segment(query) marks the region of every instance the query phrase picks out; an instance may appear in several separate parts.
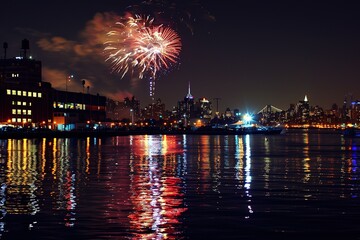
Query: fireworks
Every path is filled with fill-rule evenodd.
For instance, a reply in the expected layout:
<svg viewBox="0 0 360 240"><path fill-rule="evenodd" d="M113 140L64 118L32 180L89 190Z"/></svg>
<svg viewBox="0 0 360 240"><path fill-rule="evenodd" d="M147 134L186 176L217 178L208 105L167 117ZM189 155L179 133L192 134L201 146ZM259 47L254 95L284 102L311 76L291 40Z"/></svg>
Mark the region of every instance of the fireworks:
<svg viewBox="0 0 360 240"><path fill-rule="evenodd" d="M105 44L104 50L107 55L106 61L110 62L113 71L120 73L122 78L130 71L134 74L137 74L139 78L143 78L145 74L149 74L151 88L150 95L153 95L154 82L159 71L164 69L168 69L177 62L181 49L181 43L179 35L175 31L168 27L161 25L153 25L154 19L137 15L133 16L129 15L120 19L111 30L107 34L108 40Z"/></svg>

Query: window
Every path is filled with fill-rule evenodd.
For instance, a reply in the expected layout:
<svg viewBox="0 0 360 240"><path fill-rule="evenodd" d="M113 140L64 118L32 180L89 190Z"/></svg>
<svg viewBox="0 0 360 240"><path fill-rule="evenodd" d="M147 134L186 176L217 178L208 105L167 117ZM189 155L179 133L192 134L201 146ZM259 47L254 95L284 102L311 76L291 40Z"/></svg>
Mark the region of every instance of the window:
<svg viewBox="0 0 360 240"><path fill-rule="evenodd" d="M7 95L11 95L11 90L9 89L7 89Z"/></svg>
<svg viewBox="0 0 360 240"><path fill-rule="evenodd" d="M27 110L25 109L23 109L22 112L23 115L26 115L27 114Z"/></svg>
<svg viewBox="0 0 360 240"><path fill-rule="evenodd" d="M36 91L35 93L34 91L32 97L36 97L37 95Z"/></svg>
<svg viewBox="0 0 360 240"><path fill-rule="evenodd" d="M12 105L15 105L15 101L12 101Z"/></svg>
<svg viewBox="0 0 360 240"><path fill-rule="evenodd" d="M25 91L24 90L22 95L26 97L27 96L27 92Z"/></svg>
<svg viewBox="0 0 360 240"><path fill-rule="evenodd" d="M27 102L22 102L22 105L25 106L27 105Z"/></svg>
<svg viewBox="0 0 360 240"><path fill-rule="evenodd" d="M22 103L21 101L17 101L17 105L19 106L23 104Z"/></svg>
<svg viewBox="0 0 360 240"><path fill-rule="evenodd" d="M28 92L28 95L26 96L31 97L32 96L32 92Z"/></svg>
<svg viewBox="0 0 360 240"><path fill-rule="evenodd" d="M21 114L21 109L17 109L17 114L21 115L19 114Z"/></svg>
<svg viewBox="0 0 360 240"><path fill-rule="evenodd" d="M12 90L12 95L16 95L16 90Z"/></svg>
<svg viewBox="0 0 360 240"><path fill-rule="evenodd" d="M12 109L12 114L15 115L16 113L16 109Z"/></svg>
<svg viewBox="0 0 360 240"><path fill-rule="evenodd" d="M42 93L40 91L38 94L38 98L41 98L42 97Z"/></svg>
<svg viewBox="0 0 360 240"><path fill-rule="evenodd" d="M30 115L32 114L32 111L31 110L27 110L27 114Z"/></svg>
<svg viewBox="0 0 360 240"><path fill-rule="evenodd" d="M18 90L17 93L18 96L21 96L22 95L22 91Z"/></svg>
<svg viewBox="0 0 360 240"><path fill-rule="evenodd" d="M16 122L16 118L12 118L12 122Z"/></svg>
<svg viewBox="0 0 360 240"><path fill-rule="evenodd" d="M29 102L29 106L32 106L32 104L33 103Z"/></svg>
<svg viewBox="0 0 360 240"><path fill-rule="evenodd" d="M19 124L21 122L21 118L18 118L16 119Z"/></svg>

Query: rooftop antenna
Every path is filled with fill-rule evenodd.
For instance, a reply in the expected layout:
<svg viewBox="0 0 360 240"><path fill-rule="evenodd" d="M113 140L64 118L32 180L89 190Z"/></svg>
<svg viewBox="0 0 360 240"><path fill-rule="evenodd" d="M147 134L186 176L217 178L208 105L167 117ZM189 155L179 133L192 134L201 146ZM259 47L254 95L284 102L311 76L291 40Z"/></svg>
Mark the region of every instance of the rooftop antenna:
<svg viewBox="0 0 360 240"><path fill-rule="evenodd" d="M29 41L28 39L24 39L23 38L21 48L22 52L22 56L25 60L27 57L27 50L29 50Z"/></svg>
<svg viewBox="0 0 360 240"><path fill-rule="evenodd" d="M6 42L3 43L4 53L4 59L6 59L7 55L7 53L8 43Z"/></svg>
<svg viewBox="0 0 360 240"><path fill-rule="evenodd" d="M218 103L220 99L221 101L221 98L217 97L216 97L212 99L216 100L216 112L217 116L219 114L218 107Z"/></svg>
<svg viewBox="0 0 360 240"><path fill-rule="evenodd" d="M190 82L189 80L188 87L188 92L186 96L186 98L191 99L193 99L193 96L191 95L190 86Z"/></svg>

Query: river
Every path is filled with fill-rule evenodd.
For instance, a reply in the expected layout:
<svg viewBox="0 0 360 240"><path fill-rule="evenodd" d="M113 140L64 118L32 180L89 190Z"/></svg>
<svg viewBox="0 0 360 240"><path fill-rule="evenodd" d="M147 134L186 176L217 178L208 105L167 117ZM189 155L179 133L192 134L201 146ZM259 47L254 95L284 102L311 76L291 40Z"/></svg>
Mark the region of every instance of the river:
<svg viewBox="0 0 360 240"><path fill-rule="evenodd" d="M210 135L143 135L93 138L9 139L0 141L0 239L199 239L320 239L334 237L360 239L360 170L359 166L360 138L345 138L339 133L301 130L289 131L284 135Z"/></svg>

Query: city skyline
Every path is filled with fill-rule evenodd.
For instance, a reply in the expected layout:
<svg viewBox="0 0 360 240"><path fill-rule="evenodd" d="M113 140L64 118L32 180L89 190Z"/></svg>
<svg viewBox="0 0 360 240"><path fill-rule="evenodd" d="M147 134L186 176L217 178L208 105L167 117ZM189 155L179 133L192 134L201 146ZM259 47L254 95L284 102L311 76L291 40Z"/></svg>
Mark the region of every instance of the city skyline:
<svg viewBox="0 0 360 240"><path fill-rule="evenodd" d="M223 111L228 107L255 112L269 103L286 111L290 103L296 103L307 95L312 105L318 105L328 110L333 103L340 105L346 95L352 95L355 100L360 94L357 88L360 73L357 69L360 62L359 33L357 29L360 19L356 12L358 4L347 2L338 3L330 2L323 4L304 1L299 3L257 1L238 4L231 1L181 1L146 1L150 4L145 7L138 1L113 1L108 0L100 2L90 1L85 7L83 3L66 1L44 3L20 1L4 3L0 23L1 28L0 41L8 43L7 58L19 56L21 40L25 38L30 40L30 54L36 59L42 61L43 69L43 81L51 82L56 89L65 89L67 75L74 74L74 81L69 84L69 88L74 91L83 92L81 81L85 80L92 94L98 93L120 101L127 96L136 96L144 106L151 100L148 93L149 85L146 79L132 79L128 75L122 79L120 75L112 72L99 52L103 47L98 45L104 32L104 24L111 19L111 14L122 16L129 11L144 14L152 14L159 19L155 12L160 2L166 3L164 8L169 7L174 2L176 9L165 9L177 13L170 19L160 14L163 24L167 24L176 30L181 37L182 47L178 62L174 67L160 76L156 81L155 98L161 98L168 107L173 106L186 95L189 81L191 84L191 93L196 98L207 97L215 103L215 98L219 98L219 111Z"/></svg>

